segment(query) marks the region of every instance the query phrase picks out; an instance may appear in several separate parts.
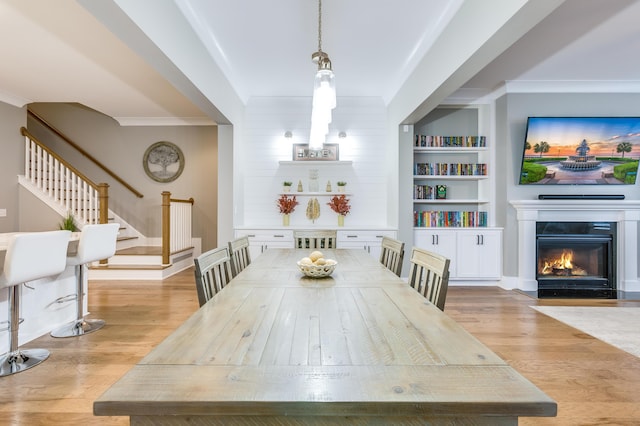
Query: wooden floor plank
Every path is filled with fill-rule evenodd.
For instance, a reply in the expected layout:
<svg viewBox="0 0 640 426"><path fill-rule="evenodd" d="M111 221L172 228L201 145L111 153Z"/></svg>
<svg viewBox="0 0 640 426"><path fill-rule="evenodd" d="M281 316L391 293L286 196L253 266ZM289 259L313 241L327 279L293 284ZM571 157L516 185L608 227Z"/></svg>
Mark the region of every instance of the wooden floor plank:
<svg viewBox="0 0 640 426"><path fill-rule="evenodd" d="M554 418L521 418L519 425L637 425L640 416L640 359L589 336L532 309L530 305L640 306L638 301L614 300L567 300L553 299L537 300L516 291L508 291L493 287L450 287L445 312L547 394L558 402L558 416ZM90 318L104 318L107 324L102 330L79 338L56 339L44 336L24 346L48 348L52 354L45 363L21 373L0 379L4 395L0 400L0 425L128 425L128 418L95 417L92 413L92 402L193 313L198 307L193 271L189 269L163 281L91 281L89 299Z"/></svg>

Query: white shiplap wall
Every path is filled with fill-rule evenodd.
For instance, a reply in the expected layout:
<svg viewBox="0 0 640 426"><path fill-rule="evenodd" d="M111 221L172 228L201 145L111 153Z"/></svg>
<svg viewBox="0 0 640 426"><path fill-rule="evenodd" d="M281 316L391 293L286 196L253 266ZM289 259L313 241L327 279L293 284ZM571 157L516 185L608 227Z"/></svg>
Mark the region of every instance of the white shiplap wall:
<svg viewBox="0 0 640 426"><path fill-rule="evenodd" d="M351 213L345 219L345 228L385 228L389 226L387 217L388 187L388 173L392 170L385 155L385 148L387 131L386 108L380 98L338 98L338 106L334 112L327 143L339 143L339 159L353 162L346 165L287 165L279 162L292 160L292 143L307 143L310 124L311 98L279 98L252 98L247 105L241 145L236 151L240 164L236 176L242 183L243 211L236 216L244 219L235 227L280 227L283 221L276 206L276 200L282 191L282 182L286 180L294 182L292 193L296 194L297 182L302 179L304 190L308 191L309 169L318 168L320 191L324 191L328 180L336 192L336 182L341 179L348 183L346 191L351 194ZM321 209L321 216L314 224L306 218L305 211L309 197L298 196L300 203L291 217L291 227L327 228L337 226L337 215L326 205L329 197L318 197ZM285 139L284 134L287 130L293 133L293 139ZM338 134L341 130L347 133L347 139L339 139Z"/></svg>

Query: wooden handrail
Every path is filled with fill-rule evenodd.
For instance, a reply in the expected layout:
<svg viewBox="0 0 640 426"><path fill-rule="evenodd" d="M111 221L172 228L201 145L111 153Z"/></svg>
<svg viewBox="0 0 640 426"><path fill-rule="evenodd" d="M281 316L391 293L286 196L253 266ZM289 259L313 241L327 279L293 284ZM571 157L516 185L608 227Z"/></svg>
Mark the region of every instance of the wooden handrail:
<svg viewBox="0 0 640 426"><path fill-rule="evenodd" d="M44 145L33 135L25 128L21 126L21 134L24 136L29 138L37 144L41 148L46 152L57 160L67 168L77 175L83 180L87 182L92 188L98 190L99 185L95 183L90 179L83 174L70 164L61 157L46 146Z"/></svg>
<svg viewBox="0 0 640 426"><path fill-rule="evenodd" d="M194 204L194 200L193 198L185 199L178 199L170 198L171 203L172 202L181 203L189 203L193 205Z"/></svg>
<svg viewBox="0 0 640 426"><path fill-rule="evenodd" d="M139 192L99 161L75 143L68 137L37 114L31 110L27 110L27 113L46 127L70 145L84 156L95 164L117 181L133 193L139 198L143 198L143 194Z"/></svg>

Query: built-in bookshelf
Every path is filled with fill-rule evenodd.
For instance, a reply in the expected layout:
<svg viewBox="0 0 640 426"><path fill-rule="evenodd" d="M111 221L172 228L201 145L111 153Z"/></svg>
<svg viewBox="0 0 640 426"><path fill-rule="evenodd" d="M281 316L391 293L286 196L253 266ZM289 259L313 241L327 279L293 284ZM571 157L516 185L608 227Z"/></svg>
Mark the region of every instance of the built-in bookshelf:
<svg viewBox="0 0 640 426"><path fill-rule="evenodd" d="M415 135L413 174L414 227L487 227L487 212L482 210L482 205L488 203L488 199L481 197L484 192L480 182L488 180L489 174L489 167L482 156L487 150L484 136L449 136ZM443 209L445 203L449 207L459 204L460 210ZM447 144L452 146L421 146L432 143ZM459 146L466 143L472 146Z"/></svg>
<svg viewBox="0 0 640 426"><path fill-rule="evenodd" d="M490 203L490 174L488 138L480 132L478 109L464 108L457 109L444 108L435 110L416 125L413 143L413 222L415 228L430 227L489 227L489 213L485 207Z"/></svg>
<svg viewBox="0 0 640 426"><path fill-rule="evenodd" d="M413 242L414 246L438 253L450 259L450 282L470 285L477 280L498 280L502 274L502 229L495 227L495 205L494 150L491 110L488 105L443 105L433 110L426 116L414 124L413 135L405 140L412 148L406 147L407 160L411 157L412 163L406 162L405 182L414 185L411 202L413 207Z"/></svg>

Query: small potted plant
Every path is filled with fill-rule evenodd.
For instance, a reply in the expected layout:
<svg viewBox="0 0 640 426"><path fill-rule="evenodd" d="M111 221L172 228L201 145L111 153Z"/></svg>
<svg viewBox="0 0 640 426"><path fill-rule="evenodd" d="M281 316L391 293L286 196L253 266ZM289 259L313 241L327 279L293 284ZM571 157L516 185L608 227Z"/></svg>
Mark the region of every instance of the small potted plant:
<svg viewBox="0 0 640 426"><path fill-rule="evenodd" d="M288 226L290 217L288 216L294 211L296 206L299 204L297 200L295 195L290 196L283 194L279 198L276 203L279 209L279 211L283 216L283 226Z"/></svg>
<svg viewBox="0 0 640 426"><path fill-rule="evenodd" d="M337 195L333 196L327 204L332 210L338 214L338 226L344 226L344 218L350 211L349 199L344 195Z"/></svg>
<svg viewBox="0 0 640 426"><path fill-rule="evenodd" d="M287 193L290 192L292 184L292 182L290 181L284 181L283 184L283 192Z"/></svg>
<svg viewBox="0 0 640 426"><path fill-rule="evenodd" d="M68 212L66 217L64 217L62 221L59 225L59 229L62 230L68 230L74 232L75 232L77 228L76 227L73 215L71 212Z"/></svg>
<svg viewBox="0 0 640 426"><path fill-rule="evenodd" d="M347 184L346 182L342 181L338 181L337 184L338 188L338 192L345 192L345 187Z"/></svg>

